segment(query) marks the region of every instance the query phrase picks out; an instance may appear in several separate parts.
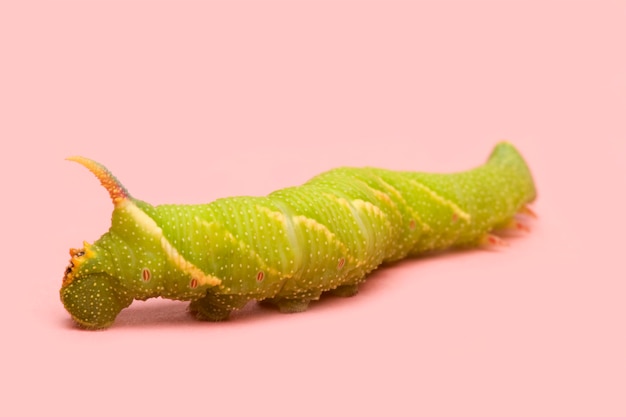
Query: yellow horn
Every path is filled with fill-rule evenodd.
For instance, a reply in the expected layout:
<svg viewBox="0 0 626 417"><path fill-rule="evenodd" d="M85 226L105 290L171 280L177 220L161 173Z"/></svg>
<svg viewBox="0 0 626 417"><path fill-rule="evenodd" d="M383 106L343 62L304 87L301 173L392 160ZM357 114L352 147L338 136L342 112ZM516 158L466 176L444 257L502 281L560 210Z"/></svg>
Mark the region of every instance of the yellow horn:
<svg viewBox="0 0 626 417"><path fill-rule="evenodd" d="M99 163L90 159L80 156L72 156L65 159L72 161L77 162L91 171L99 180L103 186L107 189L114 204L116 207L118 205L130 197L130 195L126 189L108 169Z"/></svg>

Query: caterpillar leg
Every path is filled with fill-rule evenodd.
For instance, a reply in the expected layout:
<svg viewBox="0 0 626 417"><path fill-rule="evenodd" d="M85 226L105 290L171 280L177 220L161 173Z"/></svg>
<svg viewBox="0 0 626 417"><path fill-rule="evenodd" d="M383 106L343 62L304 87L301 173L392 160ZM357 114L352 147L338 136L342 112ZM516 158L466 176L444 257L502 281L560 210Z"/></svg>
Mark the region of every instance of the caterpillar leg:
<svg viewBox="0 0 626 417"><path fill-rule="evenodd" d="M537 218L537 215L527 206L522 206L514 216L508 220L502 223L497 225L493 228L493 232L503 236L507 236L511 233L525 232L527 233L531 231L531 228L529 224L531 220ZM502 238L492 233L488 233L478 239L479 246L506 246L507 244Z"/></svg>
<svg viewBox="0 0 626 417"><path fill-rule="evenodd" d="M518 212L510 222L504 228L504 229L528 232L530 232L529 220L537 219L537 215L530 207L525 205Z"/></svg>
<svg viewBox="0 0 626 417"><path fill-rule="evenodd" d="M320 299L321 291L309 291L305 293L286 297L277 297L265 299L261 301L262 304L274 306L282 313L294 313L306 311L309 305L312 300Z"/></svg>
<svg viewBox="0 0 626 417"><path fill-rule="evenodd" d="M523 220L518 218L514 218L502 229L505 231L517 231L530 232L531 230L529 225Z"/></svg>
<svg viewBox="0 0 626 417"><path fill-rule="evenodd" d="M535 219L539 217L537 215L528 205L525 205L519 210L519 214L525 215L531 217Z"/></svg>
<svg viewBox="0 0 626 417"><path fill-rule="evenodd" d="M293 313L302 312L308 309L311 300L307 299L281 299L283 300L278 300L271 302L278 308L281 313Z"/></svg>
<svg viewBox="0 0 626 417"><path fill-rule="evenodd" d="M500 232L506 234L508 232L530 232L531 229L528 223L529 219L537 218L537 215L527 206L523 206L513 218L503 224L500 225L495 228L496 233ZM478 244L485 247L492 246L508 246L507 242L497 235L492 233L487 233L479 239Z"/></svg>
<svg viewBox="0 0 626 417"><path fill-rule="evenodd" d="M347 285L342 285L334 289L329 291L330 294L341 297L350 297L356 295L358 292L358 284L345 284Z"/></svg>
<svg viewBox="0 0 626 417"><path fill-rule="evenodd" d="M241 308L249 301L249 297L239 295L213 294L208 294L204 297L190 303L189 308L190 312L195 315L197 319L205 321L222 321L227 320L230 314L233 310Z"/></svg>
<svg viewBox="0 0 626 417"><path fill-rule="evenodd" d="M505 240L498 236L494 234L485 234L479 241L479 245L484 247L507 246L508 246L508 244Z"/></svg>

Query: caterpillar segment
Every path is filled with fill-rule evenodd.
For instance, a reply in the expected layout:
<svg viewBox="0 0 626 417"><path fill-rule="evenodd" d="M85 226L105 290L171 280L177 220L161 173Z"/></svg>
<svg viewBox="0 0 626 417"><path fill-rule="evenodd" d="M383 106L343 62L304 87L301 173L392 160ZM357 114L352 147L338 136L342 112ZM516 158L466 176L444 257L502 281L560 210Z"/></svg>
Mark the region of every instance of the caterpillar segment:
<svg viewBox="0 0 626 417"><path fill-rule="evenodd" d="M526 163L511 143L503 142L496 146L486 164L467 171L450 174L402 172L373 168L339 168L319 175L301 186L282 189L263 197L231 197L200 205L152 205L132 197L117 179L101 164L82 157L68 158L90 169L107 190L114 204L111 228L99 240L80 249L70 249L71 259L64 276L60 293L63 304L78 325L89 330L110 327L119 312L134 300L161 297L190 302L190 310L201 320L219 321L227 319L232 311L253 300L276 306L282 313L305 311L310 303L327 291L340 296L353 296L368 273L384 263L445 248L500 244L505 241L492 233L501 229L526 229L526 222L520 218L534 215L527 205L535 199L535 186Z"/></svg>

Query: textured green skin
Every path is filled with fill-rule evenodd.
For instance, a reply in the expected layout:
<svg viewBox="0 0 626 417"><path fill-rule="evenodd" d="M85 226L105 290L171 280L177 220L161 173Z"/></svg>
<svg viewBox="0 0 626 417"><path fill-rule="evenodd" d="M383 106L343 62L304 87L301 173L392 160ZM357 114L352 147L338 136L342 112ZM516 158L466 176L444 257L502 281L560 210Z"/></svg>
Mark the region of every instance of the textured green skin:
<svg viewBox="0 0 626 417"><path fill-rule="evenodd" d="M478 245L491 230L505 227L524 206L535 199L535 189L531 175L524 161L512 145L504 142L497 145L487 163L475 169L455 174L436 174L401 172L370 168L339 168L319 175L302 186L279 190L265 197L239 197L220 199L206 205L169 205L153 206L130 197L119 184L124 195L116 203L110 230L93 244L74 252L61 289L61 300L78 325L92 329L108 327L118 313L135 299L158 297L191 301L190 309L201 319L221 320L253 298L275 304L284 312L302 311L323 292L332 290L339 295L352 295L366 274L383 263L426 252L458 246ZM194 282L189 273L181 269L176 257L164 251L162 241L153 235L158 231L187 262L221 281L218 285ZM155 228L137 221L137 207L159 226Z"/></svg>

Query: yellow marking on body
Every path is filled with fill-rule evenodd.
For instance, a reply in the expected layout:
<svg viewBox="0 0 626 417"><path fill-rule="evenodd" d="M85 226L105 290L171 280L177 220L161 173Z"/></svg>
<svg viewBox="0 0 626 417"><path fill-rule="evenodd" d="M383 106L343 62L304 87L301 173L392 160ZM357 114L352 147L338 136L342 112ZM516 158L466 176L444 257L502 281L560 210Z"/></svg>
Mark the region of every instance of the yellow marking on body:
<svg viewBox="0 0 626 417"><path fill-rule="evenodd" d="M373 204L368 201L358 200L352 200L352 204L359 212L364 213L371 216L377 217L387 223L390 221L387 218L387 213L381 210L377 205Z"/></svg>
<svg viewBox="0 0 626 417"><path fill-rule="evenodd" d="M357 200L352 200L352 205L360 211L367 213L373 214L373 215L382 219L387 219L386 213L382 211L379 207L369 202L359 199L355 199Z"/></svg>
<svg viewBox="0 0 626 417"><path fill-rule="evenodd" d="M283 211L278 211L272 210L263 205L257 204L254 208L271 219L272 219L282 224L291 249L294 256L294 265L293 270L298 271L302 262L302 256L299 251L295 250L298 246L298 239L292 224ZM261 263L265 269L269 269L270 271L274 271L280 276L278 277L292 278L293 275L284 275L277 270L266 266L262 261ZM285 254L281 254L281 258L287 268L287 259ZM261 256L256 255L261 259Z"/></svg>
<svg viewBox="0 0 626 417"><path fill-rule="evenodd" d="M165 236L161 236L160 243L163 250L171 261L183 272L189 274L192 278L196 279L199 285L204 285L215 286L220 284L221 280L214 276L205 273L199 268L188 261L172 246Z"/></svg>
<svg viewBox="0 0 626 417"><path fill-rule="evenodd" d="M393 186L378 176L376 176L376 177L381 184L399 200L406 202L399 190L398 190Z"/></svg>
<svg viewBox="0 0 626 417"><path fill-rule="evenodd" d="M364 187L368 189L368 191L372 193L376 199L382 202L395 206L395 204L388 194L375 188L374 188L364 181L362 180L355 180Z"/></svg>
<svg viewBox="0 0 626 417"><path fill-rule="evenodd" d="M263 258L250 246L244 242L240 240L238 244L242 253L246 253L246 251L255 258L255 262L257 262L260 268L280 277L282 277L282 273L276 269L269 266L265 263Z"/></svg>
<svg viewBox="0 0 626 417"><path fill-rule="evenodd" d="M436 201L443 205L448 207L460 218L470 223L471 221L471 215L464 211L457 205L453 202L443 197L438 194L433 190L426 186L414 180L410 180L411 184L420 189L426 192L431 197Z"/></svg>
<svg viewBox="0 0 626 417"><path fill-rule="evenodd" d="M285 214L292 212L289 208L278 202L274 202L274 205L281 211L275 211L261 205L256 205L256 209L265 214L270 218L274 219L283 224L286 238L287 237L289 247L293 256L293 263L292 269L293 273L285 278L291 278L300 275L303 268L304 260L304 254L299 249L301 245L300 238L294 226L293 216ZM282 261L287 262L286 256L284 256Z"/></svg>
<svg viewBox="0 0 626 417"><path fill-rule="evenodd" d="M374 204L360 199L357 199L350 201L344 198L328 193L323 193L324 196L351 210L355 216L355 218L360 225L362 231L365 235L365 225L361 222L361 218L355 212L370 213L377 217L385 219L387 218L387 214ZM382 194L386 195L387 194L381 193Z"/></svg>
<svg viewBox="0 0 626 417"><path fill-rule="evenodd" d="M287 220L285 214L279 211L275 211L261 205L256 205L255 208L269 217L282 223L285 224Z"/></svg>
<svg viewBox="0 0 626 417"><path fill-rule="evenodd" d="M370 187L373 191L377 199L382 201L388 204L395 206L395 204L388 194L384 192Z"/></svg>
<svg viewBox="0 0 626 417"><path fill-rule="evenodd" d="M363 213L368 217L372 217L377 218L384 224L383 228L389 230L391 227L387 214L377 206L364 200L357 199L352 201L352 203L358 212ZM371 223L369 223L367 227L367 246L368 248L367 253L372 255L376 253L377 241L377 237L380 230Z"/></svg>
<svg viewBox="0 0 626 417"><path fill-rule="evenodd" d="M352 210L352 206L348 200L342 197L338 197L337 195L330 193L322 193L323 196L327 198L332 200L342 206L351 210Z"/></svg>
<svg viewBox="0 0 626 417"><path fill-rule="evenodd" d="M349 251L345 245L328 227L314 219L301 215L292 217L293 221L297 225L301 225L309 228L316 231L322 232L327 239L328 239L330 243L334 243L344 255L349 262L353 265L359 266L364 263L356 261L354 257L350 255Z"/></svg>
<svg viewBox="0 0 626 417"><path fill-rule="evenodd" d="M367 213L355 204L355 201L360 201L366 203L362 200L357 200L349 201L346 199L330 193L323 193L325 197L330 199L342 206L349 209L365 241L365 245L358 244L364 252L372 253L374 246L372 230L370 226L363 221L362 214Z"/></svg>
<svg viewBox="0 0 626 417"><path fill-rule="evenodd" d="M428 232L432 230L431 226L424 222L420 215L411 207L402 195L402 193L393 186L381 178L377 177L378 179L388 191L392 193L397 200L401 201L404 206L409 213L412 219L416 221L422 228L423 232Z"/></svg>
<svg viewBox="0 0 626 417"><path fill-rule="evenodd" d="M254 257L256 262L261 266L261 268L278 276L282 276L282 273L276 269L270 267L266 264L261 256L250 246L243 241L239 239L228 230L222 226L217 222L209 222L196 216L195 219L197 224L201 225L208 228L213 224L220 226L220 230L225 234L223 236L228 239L232 243L238 245L241 252L250 254Z"/></svg>
<svg viewBox="0 0 626 417"><path fill-rule="evenodd" d="M328 240L332 241L338 241L337 236L324 225L311 218L302 215L298 215L293 217L293 222L299 225L303 225L312 229L323 233Z"/></svg>
<svg viewBox="0 0 626 417"><path fill-rule="evenodd" d="M302 225L316 231L322 232L329 242L337 244L344 253L348 253L347 249L343 243L337 237L328 227L314 219L302 215L298 215L293 217L294 223L298 225Z"/></svg>
<svg viewBox="0 0 626 417"><path fill-rule="evenodd" d="M164 235L162 230L151 217L144 212L130 199L126 199L121 202L118 208L126 211L135 221L139 225L151 236L159 240L161 247L171 262L182 271L198 281L199 285L215 286L221 284L221 279L206 273L183 257L171 244Z"/></svg>
<svg viewBox="0 0 626 417"><path fill-rule="evenodd" d="M210 230L211 226L212 225L216 225L221 228L219 230L224 232L224 237L228 239L231 243L237 243L237 239L230 231L225 228L219 223L214 221L208 222L205 220L195 215L194 220L195 220L197 225L202 226Z"/></svg>

